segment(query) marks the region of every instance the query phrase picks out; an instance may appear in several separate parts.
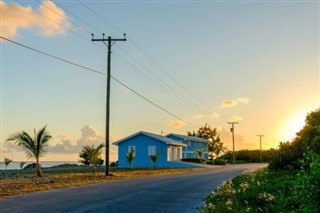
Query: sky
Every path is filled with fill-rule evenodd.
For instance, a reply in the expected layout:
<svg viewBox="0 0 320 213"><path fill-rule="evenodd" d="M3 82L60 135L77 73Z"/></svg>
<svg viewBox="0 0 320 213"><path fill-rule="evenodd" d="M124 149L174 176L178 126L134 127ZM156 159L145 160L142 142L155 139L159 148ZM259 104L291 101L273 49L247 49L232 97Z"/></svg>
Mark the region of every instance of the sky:
<svg viewBox="0 0 320 213"><path fill-rule="evenodd" d="M6 157L16 161L28 160L23 151L11 143L4 142L11 134L24 130L30 133L46 125L51 137L49 152L41 159L45 161L77 161L79 153L83 146L104 143L105 137L105 103L106 91L107 47L103 42L91 42L91 32L97 38L102 38L102 33L113 38L123 39L123 33L127 34L127 40L113 43L111 68L112 76L131 89L126 88L115 80L111 80L111 101L110 138L112 142L139 131L146 131L158 134L176 133L181 134L197 129L206 123L218 129L221 141L232 150L232 138L229 121L239 121L235 126L235 149L259 149L259 135L263 135L262 149L276 148L281 141L290 141L303 126L307 114L320 106L319 43L319 1L120 1L60 1L54 0L6 1L0 0L1 20L1 37L94 70L102 73L96 73L52 58L5 40L1 38L1 160ZM111 146L110 161L117 160L117 147Z"/></svg>

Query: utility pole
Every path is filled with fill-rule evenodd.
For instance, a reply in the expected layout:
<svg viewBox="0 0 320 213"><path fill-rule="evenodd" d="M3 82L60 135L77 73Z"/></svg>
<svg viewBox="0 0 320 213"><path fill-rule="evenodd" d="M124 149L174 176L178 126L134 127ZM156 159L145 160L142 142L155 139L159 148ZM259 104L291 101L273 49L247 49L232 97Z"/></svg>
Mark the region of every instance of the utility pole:
<svg viewBox="0 0 320 213"><path fill-rule="evenodd" d="M112 39L110 35L108 38L104 38L105 34L103 32L103 38L101 39L94 39L94 34L92 34L92 38L91 40L92 42L97 41L102 41L108 48L107 68L107 76L106 95L106 122L105 141L105 166L106 164L105 176L109 176L110 175L109 158L109 135L110 125L109 127L110 119L110 90L111 70L111 53L112 53L111 49L113 44L117 41L126 41L126 34L124 34L124 38L122 39ZM105 42L107 41L108 43Z"/></svg>
<svg viewBox="0 0 320 213"><path fill-rule="evenodd" d="M262 163L262 137L264 137L264 135L258 135L256 136L260 137L260 163Z"/></svg>
<svg viewBox="0 0 320 213"><path fill-rule="evenodd" d="M234 124L239 124L239 122L229 122L227 123L232 125L232 126L230 130L232 132L233 146L233 163L235 166L235 147L234 132Z"/></svg>

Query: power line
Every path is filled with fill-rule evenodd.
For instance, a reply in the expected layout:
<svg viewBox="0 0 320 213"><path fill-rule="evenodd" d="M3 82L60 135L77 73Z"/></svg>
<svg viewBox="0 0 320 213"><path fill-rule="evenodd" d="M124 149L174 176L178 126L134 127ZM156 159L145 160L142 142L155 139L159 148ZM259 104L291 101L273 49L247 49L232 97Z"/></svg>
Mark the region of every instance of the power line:
<svg viewBox="0 0 320 213"><path fill-rule="evenodd" d="M172 80L176 83L186 92L191 96L201 103L201 104L207 108L207 110L211 113L212 111L211 107L210 107L199 99L198 97L193 94L184 86L179 82L168 72L161 66L148 54L132 39L128 36L128 40L132 42L140 51L162 71Z"/></svg>
<svg viewBox="0 0 320 213"><path fill-rule="evenodd" d="M146 101L150 103L163 111L172 116L178 119L179 120L180 120L193 126L197 126L177 116L170 112L158 105L141 95L134 90L129 87L114 77L112 76L111 78L115 80L117 82L131 91Z"/></svg>
<svg viewBox="0 0 320 213"><path fill-rule="evenodd" d="M98 29L89 23L82 19L78 16L73 13L69 10L64 7L61 6L61 4L59 4L55 1L51 0L53 2L61 8L66 11L74 17L79 20L86 25L98 32L102 34L102 32Z"/></svg>
<svg viewBox="0 0 320 213"><path fill-rule="evenodd" d="M7 41L22 47L33 51L52 58L69 64L80 68L88 71L96 73L102 75L106 76L106 73L101 72L87 67L70 61L53 55L36 49L9 39L2 36L0 36L0 38ZM128 89L146 101L150 103L160 109L164 112L180 120L193 126L197 126L193 124L178 116L155 103L150 100L139 93L116 78L112 76L110 77L115 80L115 81Z"/></svg>
<svg viewBox="0 0 320 213"><path fill-rule="evenodd" d="M182 88L186 92L204 106L206 107L206 110L207 112L212 113L212 111L211 107L210 107L204 103L197 97L194 95L185 87L180 83L168 72L164 69L149 55L132 39L128 36L128 40L130 40L146 57L153 63L172 80ZM107 24L111 26L119 32L123 34L124 32L119 28L103 17L99 14L83 3L79 0L76 1L92 13L103 21ZM182 96L190 102L190 99L189 99L182 95ZM193 104L199 106L192 101L191 101ZM204 107L199 107L201 108L205 109Z"/></svg>
<svg viewBox="0 0 320 213"><path fill-rule="evenodd" d="M130 62L125 58L116 52L114 51L116 56L118 56L120 60L124 62L126 64L134 71L144 78L145 79L150 83L157 87L160 90L166 95L169 95L177 100L185 106L186 106L195 111L196 112L200 112L195 107L191 105L184 99L178 95L172 92L170 87L165 87L159 83L159 81L153 79L148 75L144 72L142 71L136 66Z"/></svg>
<svg viewBox="0 0 320 213"><path fill-rule="evenodd" d="M50 54L36 49L23 44L17 42L4 37L0 36L0 38L7 41L20 46L25 48L36 52L41 54L55 59L72 65L98 74L105 75L106 75L105 73L92 69L76 63L70 61L56 56Z"/></svg>
<svg viewBox="0 0 320 213"><path fill-rule="evenodd" d="M49 10L53 12L61 17L66 19L74 25L77 26L81 29L85 30L87 33L91 34L91 32L85 28L81 27L80 25L70 20L67 16L63 15L60 14L60 13L53 9L49 7L44 4L41 5L43 6ZM34 0L37 2L40 4L42 3L38 0Z"/></svg>
<svg viewBox="0 0 320 213"><path fill-rule="evenodd" d="M184 104L186 103L185 100L173 93L168 89L163 87L160 83L150 77L145 73L143 72L133 64L126 59L115 51L113 51L118 58L119 59L124 63L127 65L135 72L143 78L148 82L153 85L166 95L169 95L176 100L177 100L183 105L188 107L196 112L198 112L198 110L194 108L190 105L188 104Z"/></svg>
<svg viewBox="0 0 320 213"><path fill-rule="evenodd" d="M114 25L110 22L108 21L100 15L90 8L80 1L78 0L76 0L77 2L90 11L106 23L116 29L122 34L124 34L124 32L119 28Z"/></svg>
<svg viewBox="0 0 320 213"><path fill-rule="evenodd" d="M66 30L67 30L83 39L86 41L88 41L87 38L78 33L77 33L69 28L63 25L61 25L61 24L46 16L35 10L33 12L37 13L40 16L48 20L65 29ZM26 6L19 1L19 0L14 0L18 3L24 6Z"/></svg>

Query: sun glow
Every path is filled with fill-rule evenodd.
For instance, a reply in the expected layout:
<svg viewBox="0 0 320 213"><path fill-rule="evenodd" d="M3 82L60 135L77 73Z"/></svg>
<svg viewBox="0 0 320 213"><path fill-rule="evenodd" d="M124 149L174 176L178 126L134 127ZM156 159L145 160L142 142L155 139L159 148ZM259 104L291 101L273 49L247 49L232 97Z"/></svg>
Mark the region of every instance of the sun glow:
<svg viewBox="0 0 320 213"><path fill-rule="evenodd" d="M285 125L284 129L283 130L283 139L285 139L285 141L290 141L296 137L296 133L298 132L304 127L305 123L306 114L304 113L299 113L301 114L296 114L296 115L291 117Z"/></svg>

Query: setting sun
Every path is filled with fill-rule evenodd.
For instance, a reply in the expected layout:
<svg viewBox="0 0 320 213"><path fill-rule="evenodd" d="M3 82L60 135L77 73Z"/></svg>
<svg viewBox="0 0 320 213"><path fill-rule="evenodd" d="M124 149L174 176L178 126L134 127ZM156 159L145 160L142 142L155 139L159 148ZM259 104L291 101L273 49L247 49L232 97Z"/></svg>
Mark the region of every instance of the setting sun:
<svg viewBox="0 0 320 213"><path fill-rule="evenodd" d="M285 123L285 127L283 129L283 139L290 141L296 137L296 133L300 131L304 126L305 124L305 120L306 116L305 111L304 113L300 113L293 116Z"/></svg>

